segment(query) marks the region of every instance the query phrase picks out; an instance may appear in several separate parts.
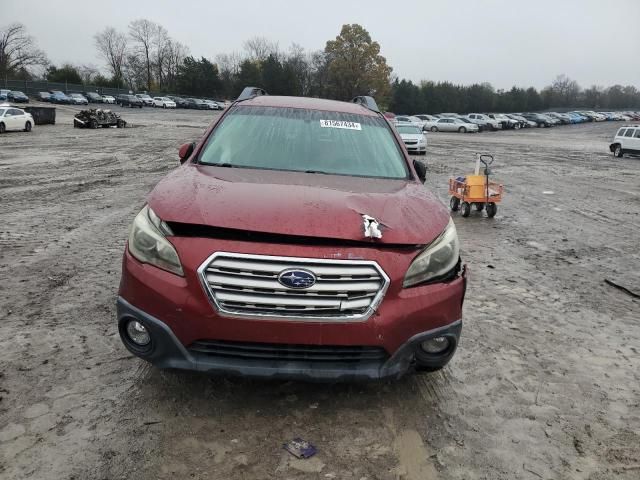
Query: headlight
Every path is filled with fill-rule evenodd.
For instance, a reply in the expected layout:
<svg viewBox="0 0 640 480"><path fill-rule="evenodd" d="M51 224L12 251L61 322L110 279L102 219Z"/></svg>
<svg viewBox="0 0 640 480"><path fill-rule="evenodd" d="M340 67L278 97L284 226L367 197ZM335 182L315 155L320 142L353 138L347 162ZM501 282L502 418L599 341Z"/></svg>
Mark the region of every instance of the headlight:
<svg viewBox="0 0 640 480"><path fill-rule="evenodd" d="M128 244L130 253L141 262L150 264L183 277L184 273L177 252L171 243L166 239L165 235L172 235L173 233L167 224L160 219L148 206L145 206L135 218L132 226Z"/></svg>
<svg viewBox="0 0 640 480"><path fill-rule="evenodd" d="M413 261L406 272L403 284L404 288L409 287L443 276L455 267L459 259L459 243L456 228L451 218L447 226L441 235L421 252Z"/></svg>

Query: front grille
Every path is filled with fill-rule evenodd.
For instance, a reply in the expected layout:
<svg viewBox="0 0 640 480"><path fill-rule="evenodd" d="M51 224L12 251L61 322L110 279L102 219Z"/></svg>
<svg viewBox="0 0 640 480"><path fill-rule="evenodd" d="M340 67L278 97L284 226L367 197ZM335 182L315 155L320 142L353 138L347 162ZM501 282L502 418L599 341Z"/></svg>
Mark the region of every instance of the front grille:
<svg viewBox="0 0 640 480"><path fill-rule="evenodd" d="M414 145L418 143L417 140L406 140L403 142L407 145Z"/></svg>
<svg viewBox="0 0 640 480"><path fill-rule="evenodd" d="M332 260L239 254L219 252L211 256L198 270L204 287L216 308L222 315L248 317L277 317L310 321L342 321L365 320L370 316L381 301L390 280L375 261ZM315 284L305 289L292 289L281 284L278 280L278 274L287 269L301 269L313 273L316 278Z"/></svg>
<svg viewBox="0 0 640 480"><path fill-rule="evenodd" d="M199 340L190 345L188 349L191 353L213 357L251 361L289 361L354 363L361 362L384 362L389 356L382 347L364 346L334 346L312 345L296 345L221 341Z"/></svg>

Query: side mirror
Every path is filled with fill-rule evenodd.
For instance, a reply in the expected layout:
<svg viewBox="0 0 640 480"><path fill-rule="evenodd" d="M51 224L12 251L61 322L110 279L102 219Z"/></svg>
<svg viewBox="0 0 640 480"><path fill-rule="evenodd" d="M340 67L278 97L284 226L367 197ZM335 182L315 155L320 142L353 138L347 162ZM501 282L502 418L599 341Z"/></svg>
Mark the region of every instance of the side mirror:
<svg viewBox="0 0 640 480"><path fill-rule="evenodd" d="M195 143L191 142L193 143L187 143L182 145L179 150L179 155L180 163L184 163L191 155L193 152L195 145Z"/></svg>
<svg viewBox="0 0 640 480"><path fill-rule="evenodd" d="M426 165L419 161L414 159L413 162L414 169L415 169L419 179L420 179L423 184L426 180L427 169Z"/></svg>

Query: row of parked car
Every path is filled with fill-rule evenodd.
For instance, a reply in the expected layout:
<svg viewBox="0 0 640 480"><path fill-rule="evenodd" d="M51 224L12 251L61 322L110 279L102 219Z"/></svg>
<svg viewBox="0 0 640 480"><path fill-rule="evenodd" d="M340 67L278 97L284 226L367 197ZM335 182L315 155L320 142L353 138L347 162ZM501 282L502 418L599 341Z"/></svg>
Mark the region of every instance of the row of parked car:
<svg viewBox="0 0 640 480"><path fill-rule="evenodd" d="M401 115L392 117L396 125L412 125L423 131L444 132L448 131L461 133L515 129L537 127L549 127L587 122L640 120L640 112L627 111L621 112L574 111L563 113L554 112L536 113L518 113L508 114L490 113L486 114L482 113L459 114L455 113L444 113L437 115L422 114L410 116Z"/></svg>
<svg viewBox="0 0 640 480"><path fill-rule="evenodd" d="M57 90L51 90L34 93L33 98L38 101L57 104L86 105L90 103L117 104L124 107L139 107L148 106L162 108L185 108L207 110L223 110L228 106L229 102L208 99L186 98L175 96L159 96L153 97L143 93L133 95L129 94L123 94L114 96L97 94L97 92L81 92L67 93ZM29 103L29 97L22 92L0 89L0 99L16 103Z"/></svg>

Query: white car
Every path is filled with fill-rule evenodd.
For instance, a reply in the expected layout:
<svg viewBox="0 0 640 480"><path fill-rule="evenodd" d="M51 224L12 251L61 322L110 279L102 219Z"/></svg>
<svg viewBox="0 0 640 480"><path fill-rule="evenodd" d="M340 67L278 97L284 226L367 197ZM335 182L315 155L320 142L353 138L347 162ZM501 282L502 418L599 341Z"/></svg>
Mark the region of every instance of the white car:
<svg viewBox="0 0 640 480"><path fill-rule="evenodd" d="M421 128L411 123L396 123L396 129L403 141L408 152L412 154L426 155L427 139Z"/></svg>
<svg viewBox="0 0 640 480"><path fill-rule="evenodd" d="M103 103L108 104L115 104L115 99L113 96L107 95L103 95L102 98L103 99Z"/></svg>
<svg viewBox="0 0 640 480"><path fill-rule="evenodd" d="M431 126L430 129L432 132L436 132L440 131L445 132L457 132L461 133L474 132L478 132L479 128L477 124L473 123L466 122L458 118L441 118Z"/></svg>
<svg viewBox="0 0 640 480"><path fill-rule="evenodd" d="M154 97L153 100L154 107L169 108L176 108L176 104L174 101L167 97Z"/></svg>
<svg viewBox="0 0 640 480"><path fill-rule="evenodd" d="M401 123L408 124L412 124L420 128L422 128L424 124L423 120L417 117L413 116L399 115L401 116L397 116L394 118L394 122L396 125Z"/></svg>
<svg viewBox="0 0 640 480"><path fill-rule="evenodd" d="M610 146L610 151L617 157L622 158L626 154L640 155L640 125L628 125L620 128L616 134L612 143Z"/></svg>
<svg viewBox="0 0 640 480"><path fill-rule="evenodd" d="M502 124L497 120L493 119L488 116L484 114L476 113L471 113L465 116L473 123L484 126L486 128L494 131L502 128Z"/></svg>
<svg viewBox="0 0 640 480"><path fill-rule="evenodd" d="M219 109L219 105L215 101L211 100L203 100L204 103L208 105L209 109L213 110L217 110Z"/></svg>
<svg viewBox="0 0 640 480"><path fill-rule="evenodd" d="M24 111L7 105L0 106L0 134L10 130L22 130L27 132L31 131L35 124L35 123L31 114Z"/></svg>

